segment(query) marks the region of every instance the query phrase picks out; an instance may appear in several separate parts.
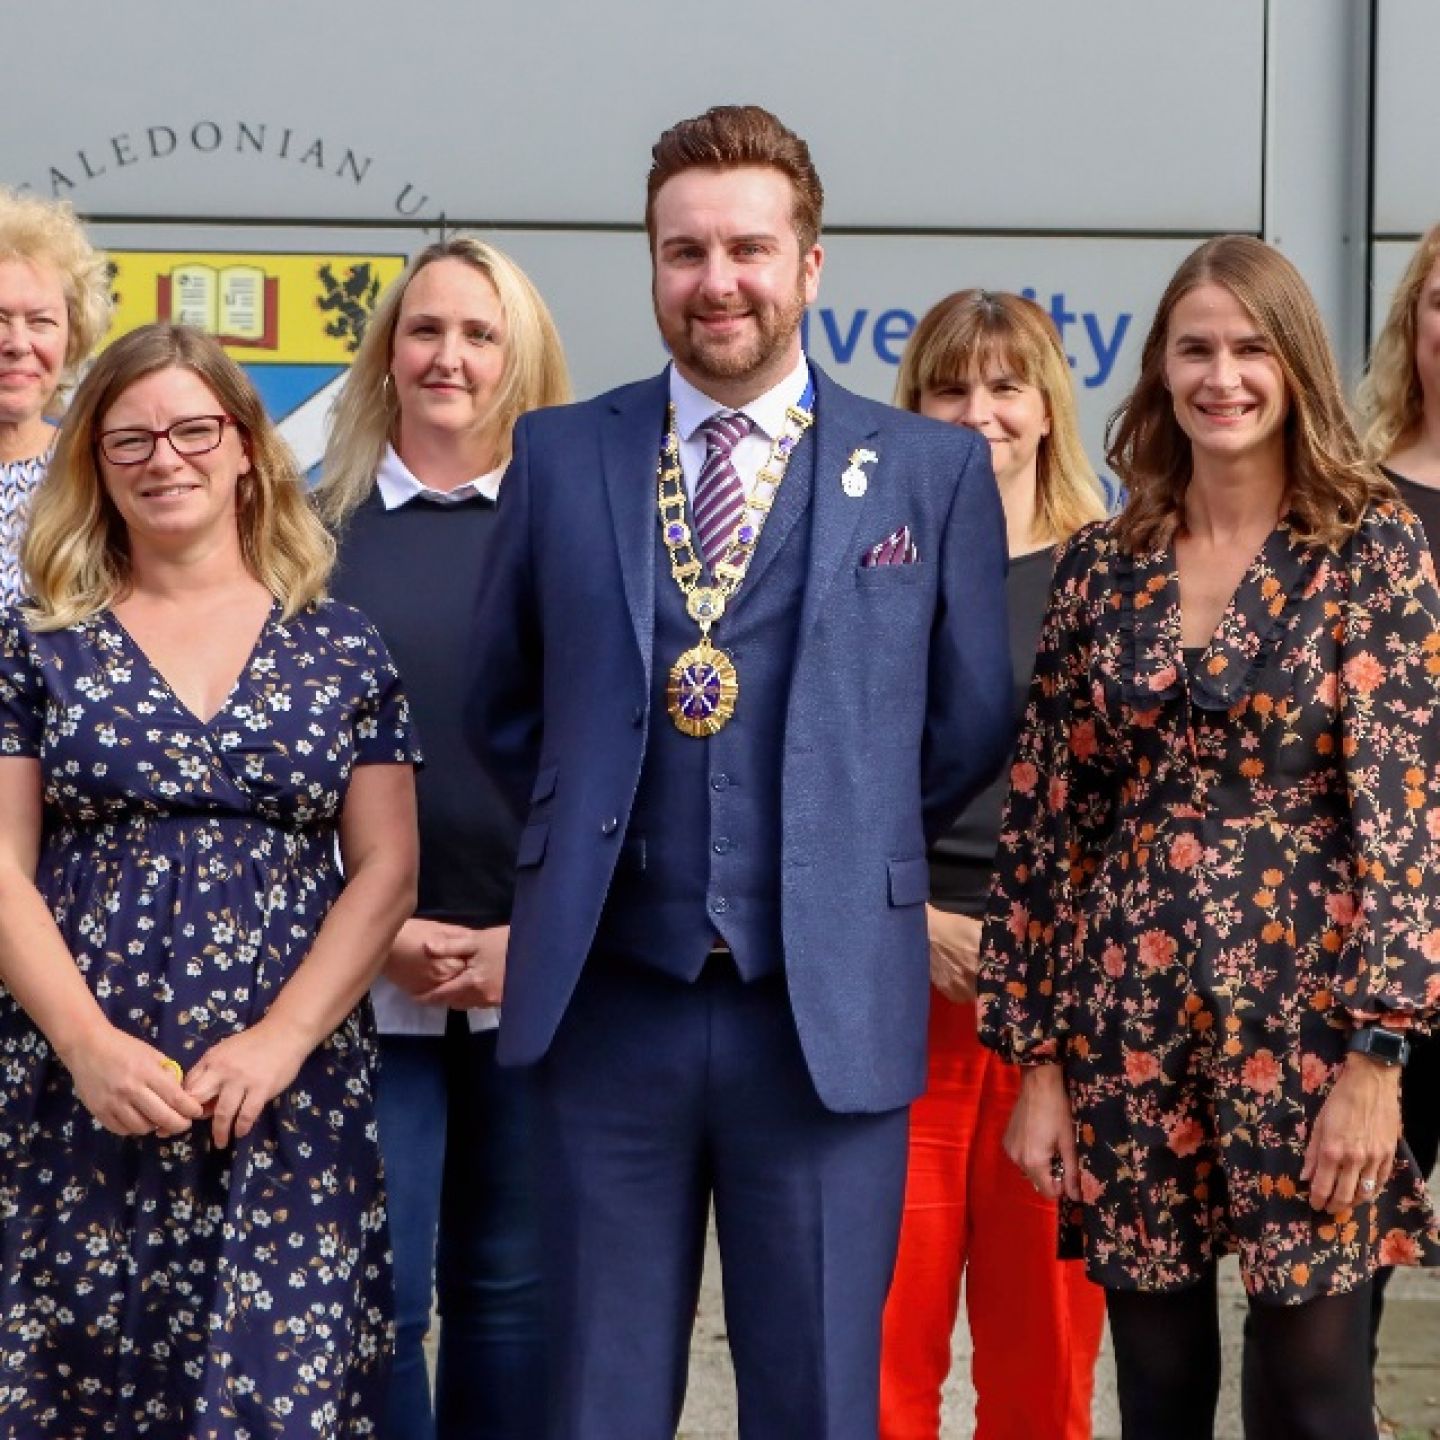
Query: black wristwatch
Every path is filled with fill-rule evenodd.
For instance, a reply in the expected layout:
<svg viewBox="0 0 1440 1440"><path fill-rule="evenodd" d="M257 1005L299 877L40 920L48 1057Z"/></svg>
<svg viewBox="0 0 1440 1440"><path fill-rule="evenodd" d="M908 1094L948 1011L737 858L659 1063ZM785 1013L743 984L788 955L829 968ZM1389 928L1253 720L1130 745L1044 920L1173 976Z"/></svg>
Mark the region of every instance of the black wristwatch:
<svg viewBox="0 0 1440 1440"><path fill-rule="evenodd" d="M1410 1045L1408 1037L1402 1032L1376 1025L1358 1028L1351 1037L1348 1047L1349 1051L1366 1055L1371 1059L1387 1066L1404 1067L1410 1056Z"/></svg>

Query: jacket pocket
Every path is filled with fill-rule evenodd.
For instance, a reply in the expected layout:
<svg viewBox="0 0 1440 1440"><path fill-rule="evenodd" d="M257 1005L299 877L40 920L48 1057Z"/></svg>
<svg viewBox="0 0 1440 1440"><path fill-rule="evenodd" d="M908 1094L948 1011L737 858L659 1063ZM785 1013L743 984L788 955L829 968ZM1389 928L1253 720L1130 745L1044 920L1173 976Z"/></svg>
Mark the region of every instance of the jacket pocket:
<svg viewBox="0 0 1440 1440"><path fill-rule="evenodd" d="M522 831L517 849L515 863L517 869L532 868L539 865L545 856L548 841L549 821L527 825Z"/></svg>
<svg viewBox="0 0 1440 1440"><path fill-rule="evenodd" d="M894 563L886 565L857 566L854 573L856 586L862 590L873 589L878 590L893 589L921 584L925 578L928 569L921 561L905 563Z"/></svg>
<svg viewBox="0 0 1440 1440"><path fill-rule="evenodd" d="M923 904L930 897L930 880L928 860L924 856L910 859L892 859L887 862L889 887L889 900L892 907Z"/></svg>

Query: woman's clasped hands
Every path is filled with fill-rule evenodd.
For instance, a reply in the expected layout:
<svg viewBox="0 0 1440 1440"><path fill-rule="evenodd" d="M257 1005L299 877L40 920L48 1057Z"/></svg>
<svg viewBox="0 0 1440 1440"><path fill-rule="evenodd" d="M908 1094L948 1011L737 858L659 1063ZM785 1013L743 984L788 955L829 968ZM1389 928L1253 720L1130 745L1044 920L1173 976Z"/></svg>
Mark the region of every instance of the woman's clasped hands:
<svg viewBox="0 0 1440 1440"><path fill-rule="evenodd" d="M283 1030L279 1023L266 1019L213 1045L188 1072L154 1046L109 1024L98 1030L65 1059L80 1098L93 1117L111 1133L122 1136L155 1135L170 1139L185 1133L197 1121L210 1116L214 1143L221 1148L248 1135L265 1107L292 1084L311 1047L304 1040Z"/></svg>

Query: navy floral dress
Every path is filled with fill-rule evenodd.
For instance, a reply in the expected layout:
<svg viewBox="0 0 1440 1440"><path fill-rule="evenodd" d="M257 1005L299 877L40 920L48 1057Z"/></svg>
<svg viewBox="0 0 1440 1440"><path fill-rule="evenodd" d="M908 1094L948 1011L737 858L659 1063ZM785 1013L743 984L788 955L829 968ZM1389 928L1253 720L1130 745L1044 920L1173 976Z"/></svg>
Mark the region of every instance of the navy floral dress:
<svg viewBox="0 0 1440 1440"><path fill-rule="evenodd" d="M9 1438L155 1437L159 1440L291 1440L375 1435L390 1323L390 1262L372 1098L373 1043L364 1005L306 1060L292 1088L270 1103L247 1138L219 1151L205 1122L176 1139L114 1137L89 1115L50 1046L7 992L0 987L0 1433ZM0 614L0 754L40 758L45 820L37 884L107 1018L189 1069L215 1042L256 1022L304 957L341 884L335 853L337 821L354 765L418 760L399 681L376 633L358 611L326 601L284 621L274 609L233 692L208 724L189 713L111 613L54 633L32 634L14 609Z"/></svg>
<svg viewBox="0 0 1440 1440"><path fill-rule="evenodd" d="M1404 1146L1391 1178L1374 1199L1338 1216L1313 1212L1300 1174L1312 1125L1340 1070L1357 1021L1408 1025L1440 1009L1440 602L1428 549L1407 511L1388 504L1372 509L1341 553L1301 546L1282 521L1248 570L1193 674L1181 659L1179 594L1172 551L1132 557L1117 544L1111 521L1085 529L1061 551L1011 786L984 937L981 1039L1018 1063L1062 1062L1077 1125L1082 1203L1062 1207L1061 1254L1084 1255L1091 1278L1118 1289L1173 1290L1194 1282L1219 1254L1238 1252L1246 1288L1259 1299L1288 1304L1362 1284L1377 1264L1440 1264L1440 1231L1422 1179Z"/></svg>

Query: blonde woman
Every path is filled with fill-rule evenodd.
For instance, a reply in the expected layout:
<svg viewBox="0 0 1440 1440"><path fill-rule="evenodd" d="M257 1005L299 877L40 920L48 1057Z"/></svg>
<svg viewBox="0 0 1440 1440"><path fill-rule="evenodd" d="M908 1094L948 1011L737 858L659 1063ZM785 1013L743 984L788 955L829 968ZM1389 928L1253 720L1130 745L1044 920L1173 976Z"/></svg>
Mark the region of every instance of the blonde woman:
<svg viewBox="0 0 1440 1440"><path fill-rule="evenodd" d="M16 603L24 593L18 554L33 494L43 478L56 433L51 421L59 414L61 395L108 329L112 307L105 259L92 248L71 207L0 188L0 605Z"/></svg>
<svg viewBox="0 0 1440 1440"><path fill-rule="evenodd" d="M1083 531L1061 550L1015 762L984 933L980 1038L1025 1068L1006 1148L1040 1193L1062 1198L1062 1244L1106 1290L1125 1440L1209 1440L1220 1379L1217 1261L1235 1252L1250 1303L1243 1388L1246 1435L1265 1440L1349 1440L1374 1434L1368 1344L1371 1275L1382 1262L1440 1264L1440 1229L1415 1164L1397 1140L1405 1030L1440 1001L1433 912L1419 880L1440 865L1440 736L1414 717L1440 708L1440 595L1418 531L1352 432L1314 298L1289 260L1254 237L1225 236L1198 247L1170 280L1142 350L1139 380L1113 423L1109 458L1129 497L1118 518Z"/></svg>
<svg viewBox="0 0 1440 1440"><path fill-rule="evenodd" d="M335 592L372 617L403 671L428 755L420 786L421 865L418 906L401 930L374 990L382 1059L378 1100L396 1259L397 1350L384 1435L396 1440L524 1440L544 1434L541 1298L523 1080L495 1066L495 1024L503 981L517 829L464 741L461 708L465 657L512 429L522 412L569 399L564 356L545 305L517 264L489 245L461 234L419 252L377 307L338 404L317 503L340 540ZM424 1348L438 1280L441 1327L433 1398Z"/></svg>
<svg viewBox="0 0 1440 1440"><path fill-rule="evenodd" d="M372 1029L364 994L415 894L414 745L397 677L375 632L357 612L322 598L334 551L251 384L212 339L177 327L147 326L116 341L86 375L68 411L23 549L31 602L0 617L0 1367L0 1432L14 1435L139 1433L176 1440L373 1435L391 1308L379 1155L373 1138Z"/></svg>
<svg viewBox="0 0 1440 1440"><path fill-rule="evenodd" d="M979 1046L974 1001L981 929L1007 784L1003 776L975 800L932 852L929 921L932 983L927 1089L911 1110L909 1166L899 1256L885 1313L880 1432L884 1440L936 1440L962 1276L972 1337L977 1440L1046 1436L1061 1440L1089 1440L1094 1361L1103 1331L1103 1294L1077 1266L1056 1260L1057 1211L1053 1198L1037 1196L1006 1160L1001 1143L1019 1088L1019 1072ZM901 360L895 403L908 410L975 430L987 440L1007 522L1010 562L1007 591L1017 719L1023 710L1057 545L1105 512L1101 488L1079 438L1069 367L1052 321L1037 305L1013 294L968 289L945 298L922 318Z"/></svg>
<svg viewBox="0 0 1440 1440"><path fill-rule="evenodd" d="M1397 288L1358 397L1366 450L1394 483L1401 498L1422 522L1432 553L1440 538L1440 227L1436 225L1422 238ZM1401 1100L1403 1134L1422 1176L1430 1177L1440 1153L1440 1035L1414 1036ZM1385 1289L1391 1272L1388 1267L1377 1273L1372 1338L1377 1346Z"/></svg>

